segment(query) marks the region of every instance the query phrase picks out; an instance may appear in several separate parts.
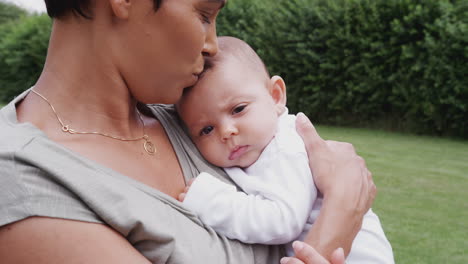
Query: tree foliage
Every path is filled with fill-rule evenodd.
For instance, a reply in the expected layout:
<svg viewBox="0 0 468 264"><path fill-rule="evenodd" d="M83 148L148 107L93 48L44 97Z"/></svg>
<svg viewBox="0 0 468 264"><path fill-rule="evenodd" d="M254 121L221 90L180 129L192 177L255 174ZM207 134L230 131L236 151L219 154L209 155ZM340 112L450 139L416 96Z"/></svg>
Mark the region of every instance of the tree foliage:
<svg viewBox="0 0 468 264"><path fill-rule="evenodd" d="M23 9L13 4L8 3L0 2L0 25L10 21L16 20L26 15L27 14L26 10Z"/></svg>
<svg viewBox="0 0 468 264"><path fill-rule="evenodd" d="M0 55L0 101L7 102L26 89L33 85L39 76L44 64L50 34L51 20L47 15L41 15L39 16L31 16L25 17L13 24L8 23L6 27L0 28Z"/></svg>
<svg viewBox="0 0 468 264"><path fill-rule="evenodd" d="M379 127L430 134L453 135L468 138L468 34L468 5L466 0L280 0L274 1L252 0L237 0L228 2L218 19L218 34L236 36L248 42L264 60L271 73L281 75L288 85L288 105L293 112L302 111L309 115L314 121L327 124ZM0 101L8 101L35 82L43 67L50 31L50 20L46 15L39 16L35 15L23 17L13 23L0 24Z"/></svg>
<svg viewBox="0 0 468 264"><path fill-rule="evenodd" d="M254 47L273 73L284 77L288 86L288 105L294 111L303 111L316 121L329 124L374 126L432 134L446 134L468 137L468 39L468 9L466 1L430 0L279 0L267 5L250 5L242 1L231 1L220 16L235 17L240 14L249 16L238 20L220 20L221 34L232 35L242 38ZM246 30L243 26L244 21L255 21Z"/></svg>

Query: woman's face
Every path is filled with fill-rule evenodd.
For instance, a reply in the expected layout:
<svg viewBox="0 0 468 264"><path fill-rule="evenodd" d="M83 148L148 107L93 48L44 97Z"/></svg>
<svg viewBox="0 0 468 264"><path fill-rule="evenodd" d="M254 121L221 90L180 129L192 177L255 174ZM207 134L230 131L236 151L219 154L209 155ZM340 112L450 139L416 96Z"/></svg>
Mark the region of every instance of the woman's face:
<svg viewBox="0 0 468 264"><path fill-rule="evenodd" d="M198 79L198 75L203 69L204 61L203 56L212 56L217 53L216 18L225 1L221 0L163 0L159 9L155 12L152 0L132 1L128 19L120 28L118 34L121 41L119 49L119 69L133 96L138 100L145 103L175 103L180 97L184 88L194 85Z"/></svg>

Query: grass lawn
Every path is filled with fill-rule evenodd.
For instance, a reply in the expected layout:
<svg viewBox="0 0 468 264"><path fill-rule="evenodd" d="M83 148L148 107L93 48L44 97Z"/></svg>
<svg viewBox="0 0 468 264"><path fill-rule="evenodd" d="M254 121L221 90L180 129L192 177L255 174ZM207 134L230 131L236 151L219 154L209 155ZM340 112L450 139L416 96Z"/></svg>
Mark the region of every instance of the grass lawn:
<svg viewBox="0 0 468 264"><path fill-rule="evenodd" d="M372 130L318 126L317 129L323 138L349 142L355 145L358 153L366 159L368 167L373 173L378 190L378 196L372 208L379 216L387 236L393 247L396 263L401 264L407 263L412 264L468 263L468 141L460 141L421 136L406 135Z"/></svg>

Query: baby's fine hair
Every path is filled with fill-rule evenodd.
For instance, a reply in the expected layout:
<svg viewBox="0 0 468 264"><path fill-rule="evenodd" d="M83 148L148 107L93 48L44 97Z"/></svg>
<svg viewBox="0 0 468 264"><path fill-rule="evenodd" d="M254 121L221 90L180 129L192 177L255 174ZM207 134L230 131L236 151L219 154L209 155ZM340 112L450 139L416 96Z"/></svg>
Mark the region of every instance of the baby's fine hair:
<svg viewBox="0 0 468 264"><path fill-rule="evenodd" d="M213 70L220 64L226 60L235 59L259 74L264 74L269 80L270 76L269 72L261 58L258 55L247 43L240 39L234 37L226 36L218 37L218 53L214 56L205 58L205 65L204 72L209 72L207 71Z"/></svg>

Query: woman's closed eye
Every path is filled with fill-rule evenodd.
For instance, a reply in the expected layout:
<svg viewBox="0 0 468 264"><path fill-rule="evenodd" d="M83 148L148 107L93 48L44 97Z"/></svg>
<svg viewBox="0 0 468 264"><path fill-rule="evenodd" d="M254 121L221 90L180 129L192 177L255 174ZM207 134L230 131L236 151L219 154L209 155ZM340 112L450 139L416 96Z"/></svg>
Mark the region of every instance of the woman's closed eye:
<svg viewBox="0 0 468 264"><path fill-rule="evenodd" d="M214 129L214 127L212 126L207 126L203 128L202 128L200 132L200 136L209 135Z"/></svg>
<svg viewBox="0 0 468 264"><path fill-rule="evenodd" d="M202 13L201 16L202 22L209 24L211 24L211 21L210 16L207 15Z"/></svg>
<svg viewBox="0 0 468 264"><path fill-rule="evenodd" d="M196 9L199 14L201 19L203 23L210 24L214 23L216 19L217 15L219 11L224 5L225 1L202 1L198 7Z"/></svg>
<svg viewBox="0 0 468 264"><path fill-rule="evenodd" d="M215 13L211 11L200 10L199 13L200 13L200 17L203 23L210 24L213 22L214 16Z"/></svg>
<svg viewBox="0 0 468 264"><path fill-rule="evenodd" d="M233 115L241 113L245 109L247 105L238 105L240 106L236 106L232 111L232 113Z"/></svg>

